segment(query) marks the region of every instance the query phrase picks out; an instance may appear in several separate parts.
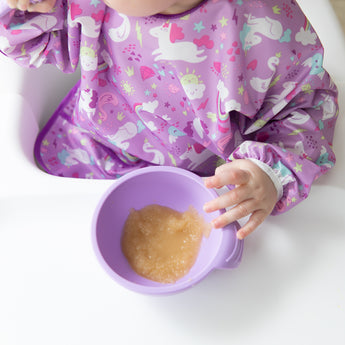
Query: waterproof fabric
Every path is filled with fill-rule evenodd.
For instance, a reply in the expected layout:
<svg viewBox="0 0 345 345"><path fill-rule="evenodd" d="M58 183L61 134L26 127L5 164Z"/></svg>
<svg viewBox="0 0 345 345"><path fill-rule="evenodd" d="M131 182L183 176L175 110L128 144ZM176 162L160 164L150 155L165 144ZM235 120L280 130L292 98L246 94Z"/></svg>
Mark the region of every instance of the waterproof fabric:
<svg viewBox="0 0 345 345"><path fill-rule="evenodd" d="M219 164L236 159L249 158L262 162L278 180L282 189L282 196L272 214L285 211L307 197L313 181L334 166L335 158L332 148L333 133L338 112L336 87L323 67L323 48L311 25L296 3L277 0L214 0L204 1L194 9L178 15L158 15L140 18L125 16L109 8L102 1L72 0L57 0L55 9L49 14L28 13L15 10L0 12L0 50L22 66L38 67L44 64L53 64L66 73L74 71L80 62L82 78L66 97L37 138L35 154L40 165L50 174L68 177L114 179L134 169L152 165L165 165L176 166L193 171L200 175L211 175Z"/></svg>

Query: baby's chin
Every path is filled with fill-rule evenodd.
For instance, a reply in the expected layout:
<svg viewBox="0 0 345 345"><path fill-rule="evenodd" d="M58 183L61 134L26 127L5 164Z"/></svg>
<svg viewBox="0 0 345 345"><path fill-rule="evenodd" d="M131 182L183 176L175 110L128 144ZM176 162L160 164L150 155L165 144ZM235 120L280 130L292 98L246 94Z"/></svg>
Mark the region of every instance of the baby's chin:
<svg viewBox="0 0 345 345"><path fill-rule="evenodd" d="M183 3L182 4L176 3L172 5L167 8L163 7L164 8L149 8L145 7L141 8L116 8L112 5L111 0L103 0L107 6L124 15L132 17L146 17L156 15L156 14L171 15L179 14L189 10L195 6L203 0L194 0L196 1L189 4Z"/></svg>
<svg viewBox="0 0 345 345"><path fill-rule="evenodd" d="M111 1L104 0L104 3L110 8L111 8L121 14L131 17L147 17L168 11L164 8L152 8L154 9L148 8L119 8L112 6Z"/></svg>

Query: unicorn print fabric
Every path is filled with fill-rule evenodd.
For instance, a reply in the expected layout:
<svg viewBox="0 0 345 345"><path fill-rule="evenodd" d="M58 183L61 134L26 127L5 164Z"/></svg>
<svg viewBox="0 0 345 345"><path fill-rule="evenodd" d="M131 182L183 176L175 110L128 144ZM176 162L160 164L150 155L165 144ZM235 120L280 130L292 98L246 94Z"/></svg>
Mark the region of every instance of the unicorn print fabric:
<svg viewBox="0 0 345 345"><path fill-rule="evenodd" d="M14 10L2 14L0 21L0 50L23 66L38 67L44 64L53 64L66 73L74 71L80 62L81 80L70 92L37 138L35 154L40 165L50 174L68 177L114 179L132 170L151 165L172 165L191 170L200 175L212 175L216 167L224 162L244 158L251 159L264 169L268 169L279 182L280 198L273 213L283 212L307 197L312 182L336 164L331 142L338 112L336 87L322 66L323 48L315 32L295 1L265 0L206 0L192 10L178 15L157 15L141 18L125 16L109 8L102 1L76 0L58 0L55 9L49 14L28 13Z"/></svg>

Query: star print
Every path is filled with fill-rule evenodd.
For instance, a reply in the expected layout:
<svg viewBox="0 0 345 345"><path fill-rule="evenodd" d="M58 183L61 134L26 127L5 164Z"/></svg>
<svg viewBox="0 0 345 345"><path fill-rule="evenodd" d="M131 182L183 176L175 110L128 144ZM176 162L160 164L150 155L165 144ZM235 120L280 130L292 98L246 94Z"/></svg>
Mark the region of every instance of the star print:
<svg viewBox="0 0 345 345"><path fill-rule="evenodd" d="M194 27L193 30L198 32L199 34L201 30L205 29L205 26L204 28L202 21L198 22L200 23L194 23Z"/></svg>
<svg viewBox="0 0 345 345"><path fill-rule="evenodd" d="M245 79L244 78L243 74L242 74L238 76L238 81L241 82Z"/></svg>
<svg viewBox="0 0 345 345"><path fill-rule="evenodd" d="M222 41L226 39L226 33L222 32L220 35L220 37Z"/></svg>
<svg viewBox="0 0 345 345"><path fill-rule="evenodd" d="M243 85L242 84L240 88L238 88L238 93L239 95L243 95L244 91Z"/></svg>
<svg viewBox="0 0 345 345"><path fill-rule="evenodd" d="M169 102L165 102L164 105L164 106L168 108L170 105L170 103Z"/></svg>
<svg viewBox="0 0 345 345"><path fill-rule="evenodd" d="M91 0L90 5L92 5L96 8L100 3L100 1L98 0Z"/></svg>
<svg viewBox="0 0 345 345"><path fill-rule="evenodd" d="M223 16L222 19L219 20L220 23L222 27L224 27L228 25L228 19Z"/></svg>
<svg viewBox="0 0 345 345"><path fill-rule="evenodd" d="M157 87L158 86L154 83L151 85L152 89L156 89Z"/></svg>
<svg viewBox="0 0 345 345"><path fill-rule="evenodd" d="M214 31L218 30L217 29L217 25L213 24L211 26L211 30Z"/></svg>
<svg viewBox="0 0 345 345"><path fill-rule="evenodd" d="M300 164L296 163L296 167L295 165L294 170L297 172L295 173L299 172L302 172L302 164Z"/></svg>
<svg viewBox="0 0 345 345"><path fill-rule="evenodd" d="M148 96L151 94L151 91L147 90L145 90L145 95Z"/></svg>

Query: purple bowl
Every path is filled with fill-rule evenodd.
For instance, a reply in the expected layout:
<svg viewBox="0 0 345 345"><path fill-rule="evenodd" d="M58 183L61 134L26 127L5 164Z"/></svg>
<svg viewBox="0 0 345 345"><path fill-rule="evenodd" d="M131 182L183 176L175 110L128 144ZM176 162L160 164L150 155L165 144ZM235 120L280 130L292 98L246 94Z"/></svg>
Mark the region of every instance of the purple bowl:
<svg viewBox="0 0 345 345"><path fill-rule="evenodd" d="M217 193L213 190L206 188L201 178L195 174L179 168L158 166L140 169L124 176L117 180L101 199L94 215L92 227L92 235L93 245L98 259L102 266L115 281L127 288L140 293L161 295L177 293L193 286L205 277L214 269L233 268L237 267L241 259L243 248L243 241L238 240L236 235L239 225L235 222L222 229L212 229L209 238L203 238L198 258L188 274L173 284L164 284L152 281L142 277L133 271L121 250L121 242L122 230L131 208L140 209L150 204L157 204L175 209L180 212L186 211L191 204L208 223L224 210L208 214L203 211L204 203L216 197Z"/></svg>

